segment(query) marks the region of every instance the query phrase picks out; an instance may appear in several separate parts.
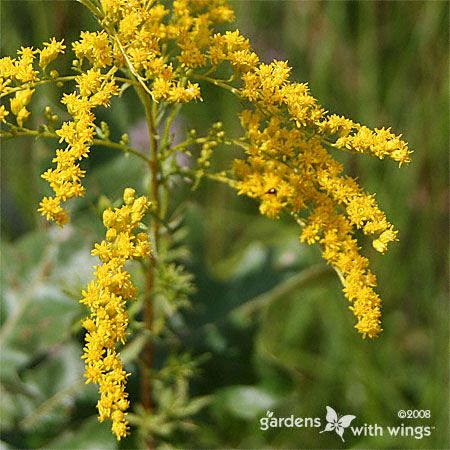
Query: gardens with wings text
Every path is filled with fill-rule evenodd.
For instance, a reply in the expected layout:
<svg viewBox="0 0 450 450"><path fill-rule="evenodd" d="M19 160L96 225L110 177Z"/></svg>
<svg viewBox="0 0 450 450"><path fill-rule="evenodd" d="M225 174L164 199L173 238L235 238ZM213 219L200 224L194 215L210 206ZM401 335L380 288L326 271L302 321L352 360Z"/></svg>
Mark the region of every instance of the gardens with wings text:
<svg viewBox="0 0 450 450"><path fill-rule="evenodd" d="M348 434L353 436L368 437L376 437L387 436L403 438L412 437L419 440L430 436L435 427L428 425L406 425L403 423L393 426L387 426L376 424L369 424L365 423L361 426L351 426L352 422L357 417L353 415L340 415L331 406L326 406L326 424L318 417L297 417L293 415L285 417L275 417L273 411L267 411L265 415L260 418L260 430L265 431L274 428L322 428L319 433L330 432L335 432L338 437L345 443L344 432L348 429ZM427 415L415 415L414 418L425 419L431 419L431 413ZM399 413L404 411L400 410L398 414L398 418L405 418Z"/></svg>

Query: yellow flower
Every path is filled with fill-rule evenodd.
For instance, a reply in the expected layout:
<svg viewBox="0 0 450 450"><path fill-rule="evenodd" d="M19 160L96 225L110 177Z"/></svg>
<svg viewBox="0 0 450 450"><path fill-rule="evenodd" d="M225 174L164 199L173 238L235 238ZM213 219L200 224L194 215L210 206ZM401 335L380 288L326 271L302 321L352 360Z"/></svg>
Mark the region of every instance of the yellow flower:
<svg viewBox="0 0 450 450"><path fill-rule="evenodd" d="M78 59L82 61L86 58L94 68L103 68L112 64L112 49L110 44L108 35L103 31L100 32L81 32L80 36L80 40L73 43L72 47Z"/></svg>
<svg viewBox="0 0 450 450"><path fill-rule="evenodd" d="M246 72L256 67L259 61L258 56L252 51L248 40L240 34L239 30L232 32L229 31L224 34L217 34L213 37L211 46L209 50L210 60L213 65L217 65L224 61L229 61L232 67L239 72Z"/></svg>
<svg viewBox="0 0 450 450"><path fill-rule="evenodd" d="M292 214L302 226L301 241L310 244L319 243L323 256L340 273L344 286L344 293L351 303L351 309L357 318L356 329L365 336L374 337L381 331L381 301L373 289L376 284L375 278L368 268L368 260L362 256L354 233L359 228L365 235L374 235L373 248L384 254L389 243L396 240L397 233L377 204L374 196L365 192L353 178L341 174L345 168L331 156L326 147L333 147L354 152L370 154L381 159L388 157L402 164L410 161L410 152L406 143L388 129L383 128L371 130L342 116L328 115L310 93L307 84L290 82L291 67L285 61L274 61L269 64L259 63L250 48L248 41L237 31L214 35L209 52L211 63L217 65L224 61L230 61L235 77L243 83L238 94L253 105L240 115L245 134L241 142L245 150L245 157L233 163L238 193L260 200L260 213L272 218L278 218L284 213Z"/></svg>
<svg viewBox="0 0 450 450"><path fill-rule="evenodd" d="M410 152L406 143L388 129L383 128L372 131L368 127L362 126L357 129L356 133L349 135L340 137L336 142L336 147L363 153L370 153L381 159L388 157L402 164L410 162Z"/></svg>
<svg viewBox="0 0 450 450"><path fill-rule="evenodd" d="M311 96L305 86L288 82L290 68L284 62L276 62L269 65L262 64L242 76L244 84L241 95L258 106L253 110L246 110L241 115L241 122L246 134L245 158L234 162L238 193L260 200L260 213L272 218L279 218L284 212L293 215L303 227L300 240L308 244L320 244L324 258L338 270L344 285L343 293L351 303L350 307L357 319L355 327L363 336L374 337L381 331L381 300L373 289L376 285L376 279L370 271L368 259L360 255L360 250L354 235L358 228L368 235L376 235L372 245L377 251L384 253L389 243L395 240L397 233L377 204L374 196L365 192L354 179L342 175L344 167L334 160L323 144L323 135L348 136L362 127L344 118L333 116L323 120L323 110ZM387 139L397 142L400 152L403 147L390 134L374 131L380 135L378 139ZM394 159L392 151L389 155Z"/></svg>
<svg viewBox="0 0 450 450"><path fill-rule="evenodd" d="M107 239L95 245L91 255L98 256L102 264L95 267L95 277L83 292L80 302L89 308L90 316L82 322L86 331L85 344L83 357L86 368L85 373L86 383L92 382L99 385L100 398L97 404L100 422L106 419L112 420L112 431L119 440L127 435L128 427L126 412L129 406L128 395L125 390L128 375L125 371L116 348L117 343L125 344L126 338L126 330L128 323L128 315L126 309L126 301L135 298L136 290L132 284L130 274L123 268L126 262L133 259L147 256L151 253L148 237L145 233L134 233L150 204L145 197L136 198L134 189L128 188L124 191L123 199L125 204L120 208L104 210L103 220L107 230Z"/></svg>
<svg viewBox="0 0 450 450"><path fill-rule="evenodd" d="M25 107L30 103L34 90L32 89L25 89L20 91L17 91L14 98L10 99L10 108L12 113L16 116L16 120L19 126L22 127L25 120L29 117L30 113Z"/></svg>
<svg viewBox="0 0 450 450"><path fill-rule="evenodd" d="M6 110L4 105L1 105L0 108L0 122L6 123L5 117L9 114L9 111Z"/></svg>
<svg viewBox="0 0 450 450"><path fill-rule="evenodd" d="M343 284L343 291L356 318L356 329L365 336L374 337L381 331L381 301L375 291L376 280L369 268L369 260L361 255L356 236L361 233L371 238L373 247L382 254L397 237L397 232L379 207L373 194L365 192L356 180L344 174L344 166L333 158L330 148L395 160L401 164L409 162L411 153L406 142L388 128L371 129L342 116L327 113L310 91L307 83L297 83L290 80L292 69L286 61L261 62L248 41L238 30L218 33L215 25L233 20L233 12L224 0L175 0L166 6L160 2L145 2L141 0L100 0L105 32L81 32L80 39L72 44L81 73L76 77L77 91L63 96L62 100L73 120L64 123L57 132L66 147L57 150L53 161L57 165L43 174L54 192L54 196L42 199L40 212L60 224L67 222L67 214L62 207L62 202L85 193L81 182L85 174L78 162L88 156L95 132L94 107L108 105L119 90L112 77L114 71L123 69L146 87L156 102L184 103L202 99L200 86L194 78L213 78L220 71L232 71L229 81L219 80L216 84L230 83L229 89L248 105L240 117L245 136L237 142L244 148L244 157L233 163L235 179L231 182L241 194L258 200L260 213L275 219L289 213L302 227L301 242L320 245L324 259L338 271ZM104 263L96 269L96 282L86 290L85 302L97 310L95 318L86 323L88 331L86 358L95 362L105 354L98 352L125 338L126 319L122 302L136 294L128 275L122 268L126 260L148 255L149 245L146 235L132 234L146 207L145 199L135 199L134 191L125 190L123 209L105 211L106 240L96 245L93 252ZM6 91L18 81L24 83L38 79L33 67L36 51L31 48L22 48L16 59L0 58L0 86ZM121 417L122 409L111 410L112 398L121 393L105 382L101 389L103 401L99 406L100 417ZM29 114L26 108L33 85L11 99L11 110L20 126ZM46 64L65 49L53 38L40 53L40 66ZM198 159L202 170L207 168L215 144L207 140ZM105 366L92 364L86 369L92 380L100 380ZM117 419L114 429L122 435L124 421ZM114 376L127 379L120 367ZM111 308L116 309L115 322L110 319ZM109 341L99 345L99 334ZM114 362L115 354L111 353L108 361ZM2 121L7 112L3 110L0 115ZM111 67L107 75L101 71Z"/></svg>
<svg viewBox="0 0 450 450"><path fill-rule="evenodd" d="M34 50L30 47L23 47L17 52L19 57L15 62L14 72L12 74L17 81L24 83L28 82L37 81L38 77L37 78L38 73L33 67L36 50Z"/></svg>
<svg viewBox="0 0 450 450"><path fill-rule="evenodd" d="M41 202L39 212L49 220L53 220L61 226L67 223L68 217L67 213L61 214L61 202L65 202L71 198L83 196L85 189L81 184L86 172L80 168L77 161L88 157L95 131L95 116L92 110L99 105L108 107L111 96L118 94L118 89L114 81L110 79L110 74L102 74L100 70L92 68L76 78L79 93L64 94L61 101L73 117L72 121L64 122L60 129L56 130L56 134L61 138L60 143L65 142L67 148L56 150L56 157L51 161L56 163L56 168L47 170L41 177L50 183L55 195L54 202ZM56 208L54 212L50 211L53 204Z"/></svg>
<svg viewBox="0 0 450 450"><path fill-rule="evenodd" d="M121 19L119 26L119 31L120 37L126 40L131 39L136 32L139 26L144 18L144 16L137 11L133 11L128 14Z"/></svg>
<svg viewBox="0 0 450 450"><path fill-rule="evenodd" d="M13 78L17 70L15 62L17 61L15 60L10 57L4 57L0 59L0 77L3 78Z"/></svg>
<svg viewBox="0 0 450 450"><path fill-rule="evenodd" d="M79 76L75 79L78 85L79 91L81 97L86 97L98 91L101 85L102 79L102 75L99 69L89 69L84 73Z"/></svg>
<svg viewBox="0 0 450 450"><path fill-rule="evenodd" d="M63 54L66 47L63 43L65 40L61 40L59 43L53 36L48 43L46 41L43 45L45 46L42 50L39 50L39 66L44 69L48 64L57 58L59 54Z"/></svg>
<svg viewBox="0 0 450 450"><path fill-rule="evenodd" d="M56 198L48 197L44 197L40 203L40 207L38 210L47 220L51 220L62 226L66 224L69 219L67 213L60 205L60 199Z"/></svg>

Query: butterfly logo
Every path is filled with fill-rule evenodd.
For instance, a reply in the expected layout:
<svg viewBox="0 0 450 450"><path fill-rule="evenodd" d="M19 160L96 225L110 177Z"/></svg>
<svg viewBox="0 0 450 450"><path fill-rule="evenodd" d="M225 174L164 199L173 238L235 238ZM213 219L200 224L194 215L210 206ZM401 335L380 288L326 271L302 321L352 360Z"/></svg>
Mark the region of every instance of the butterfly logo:
<svg viewBox="0 0 450 450"><path fill-rule="evenodd" d="M328 431L335 431L341 438L343 442L345 442L343 436L344 430L349 427L351 423L357 416L349 415L339 416L333 408L326 406L327 412L326 416L327 424L324 430L319 432L322 433Z"/></svg>

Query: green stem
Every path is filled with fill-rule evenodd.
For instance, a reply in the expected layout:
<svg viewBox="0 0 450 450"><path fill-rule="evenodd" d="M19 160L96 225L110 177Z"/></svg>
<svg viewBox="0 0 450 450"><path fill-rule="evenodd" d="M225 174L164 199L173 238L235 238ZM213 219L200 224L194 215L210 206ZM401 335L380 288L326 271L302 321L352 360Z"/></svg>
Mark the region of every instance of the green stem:
<svg viewBox="0 0 450 450"><path fill-rule="evenodd" d="M136 89L139 97L144 106L149 134L150 146L149 170L151 175L149 190L150 198L152 202L153 211L159 219L160 215L159 182L158 142L155 122L156 110L154 103L143 88L137 87ZM153 254L150 258L146 278L146 287L147 293L144 305L144 324L146 329L151 333L153 328L154 312L153 307L153 294L155 286L155 254L157 254L159 239L159 220L152 220L150 226L153 236ZM141 363L142 370L141 387L141 400L143 408L150 414L153 409L153 398L152 393L151 370L153 362L153 347L152 342L149 338L145 344L142 352ZM146 444L149 448L153 448L154 444L153 440L149 435Z"/></svg>
<svg viewBox="0 0 450 450"><path fill-rule="evenodd" d="M149 190L150 198L153 203L153 210L158 211L160 206L159 203L159 170L160 168L158 158L158 137L155 122L155 116L156 112L154 108L154 104L144 90L139 87L137 91L139 97L144 106L149 134L150 146L150 153L149 158L147 158L151 175ZM159 236L158 224L154 223L154 243L157 248Z"/></svg>
<svg viewBox="0 0 450 450"><path fill-rule="evenodd" d="M119 39L118 36L115 36L115 40L126 62L128 68L131 73L135 78L139 84L140 87L155 101L152 91L148 88L145 81L139 74L128 57L127 53Z"/></svg>
<svg viewBox="0 0 450 450"><path fill-rule="evenodd" d="M173 147L168 148L166 156L170 155L178 151L181 151L190 146L193 145L206 143L211 137L205 136L204 137L194 138L189 138ZM245 149L248 149L248 145L245 146L245 144L238 140L227 140L220 143L227 145L234 145L239 146Z"/></svg>
<svg viewBox="0 0 450 450"><path fill-rule="evenodd" d="M102 11L90 0L78 0L82 5L89 9L92 14L100 21L104 18L104 15Z"/></svg>
<svg viewBox="0 0 450 450"><path fill-rule="evenodd" d="M203 137L201 138L197 138L195 139L189 138L175 146L171 147L167 149L167 154L164 156L168 156L175 153L175 152L180 151L186 148L191 145L199 144L207 142L208 138L207 137Z"/></svg>
<svg viewBox="0 0 450 450"><path fill-rule="evenodd" d="M80 75L75 75L73 76L67 76L47 79L42 79L36 82L32 82L23 84L23 85L8 89L5 93L0 94L0 98L2 98L19 91L50 83L56 83L61 82L61 83L73 81ZM117 81L125 83L137 85L135 84L139 84L133 80L127 78L121 77L112 77Z"/></svg>
<svg viewBox="0 0 450 450"><path fill-rule="evenodd" d="M226 184L232 187L235 182L236 181L226 176L224 172L220 173L204 173L202 176L206 178ZM196 180L197 171L192 170L185 168L181 168L178 172L170 174L172 175L176 174L180 175L185 176L192 179L192 180Z"/></svg>
<svg viewBox="0 0 450 450"><path fill-rule="evenodd" d="M181 104L175 104L172 106L172 110L168 116L165 123L165 126L161 141L161 149L163 150L169 147L170 145L170 138L169 133L170 135L170 129L174 121L180 110L181 106Z"/></svg>
<svg viewBox="0 0 450 450"><path fill-rule="evenodd" d="M115 36L115 40L126 62L128 69L131 74L140 85L135 87L136 91L144 107L146 116L150 142L150 156L148 159L148 165L151 177L149 189L149 195L152 202L153 212L160 218L159 183L159 173L158 146L156 124L156 115L157 109L152 93L129 59L125 49L117 36ZM147 295L145 296L144 311L144 324L150 335L153 328L153 317L154 315L152 294L155 286L155 254L157 254L159 239L159 220L155 220L150 222L150 227L153 237L153 253L149 261L146 279L146 285ZM151 371L153 360L153 345L149 338L144 347L141 356L141 367L142 375L141 379L140 394L142 406L150 414L153 409L153 405L151 375ZM148 436L145 444L150 449L154 448L154 442L151 436Z"/></svg>
<svg viewBox="0 0 450 450"><path fill-rule="evenodd" d="M24 137L28 136L33 137L40 137L54 139L62 139L56 133L45 131L33 130L24 128L20 128L11 132L0 132L0 138L7 139L18 137ZM146 155L137 150L124 144L118 143L112 141L99 139L92 139L92 146L102 146L118 150L126 154L130 153L142 159L148 163L150 163L150 159L145 156Z"/></svg>
<svg viewBox="0 0 450 450"><path fill-rule="evenodd" d="M236 88L228 84L223 80L220 80L209 77L204 75L198 74L192 74L194 73L190 74L189 73L189 77L197 80L203 80L215 85L216 86L223 88L238 96L239 96L239 90Z"/></svg>
<svg viewBox="0 0 450 450"><path fill-rule="evenodd" d="M31 88L33 88L36 86L54 82L53 83L73 81L75 80L76 76L63 76L65 77L61 77L46 79L42 79L36 82L31 82L23 84L23 85L8 89L7 91L1 94L0 93L0 98L2 98L15 92Z"/></svg>
<svg viewBox="0 0 450 450"><path fill-rule="evenodd" d="M171 106L171 111L167 116L165 120L165 124L164 129L160 143L160 155L161 163L167 160L171 152L170 143L171 145L170 133L171 127L181 108L181 104L175 104ZM168 210L170 193L169 192L169 188L166 182L167 178L161 176L161 194L160 199L161 203L160 208L160 219L163 220L166 216Z"/></svg>

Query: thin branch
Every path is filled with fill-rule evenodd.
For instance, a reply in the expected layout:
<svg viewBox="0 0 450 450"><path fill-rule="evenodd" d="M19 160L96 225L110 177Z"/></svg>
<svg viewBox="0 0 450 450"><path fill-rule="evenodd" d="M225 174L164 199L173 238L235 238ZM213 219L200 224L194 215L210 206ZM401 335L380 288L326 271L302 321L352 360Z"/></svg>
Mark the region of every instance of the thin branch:
<svg viewBox="0 0 450 450"><path fill-rule="evenodd" d="M181 103L180 105L179 103L172 106L172 110L168 116L166 120L164 130L162 135L161 144L161 149L163 150L169 147L170 131L171 125L172 127L173 122L177 116L181 107Z"/></svg>
<svg viewBox="0 0 450 450"><path fill-rule="evenodd" d="M202 177L206 178L226 184L233 187L235 180L231 178L227 177L225 171L220 173L202 173ZM169 175L175 175L175 174L179 175L184 176L193 180L197 179L196 178L197 172L193 170L185 168L180 168L179 172L174 172Z"/></svg>
<svg viewBox="0 0 450 450"><path fill-rule="evenodd" d="M65 77L60 77L48 79L42 79L38 81L25 83L20 86L14 87L15 88L10 88L6 91L0 94L0 99L15 92L35 87L41 85L49 83L67 82L75 80L76 76L63 76Z"/></svg>
<svg viewBox="0 0 450 450"><path fill-rule="evenodd" d="M92 14L100 21L104 18L104 15L102 11L90 0L76 0L79 2L88 9L89 9Z"/></svg>
<svg viewBox="0 0 450 450"><path fill-rule="evenodd" d="M2 98L19 91L36 87L37 86L44 85L50 83L57 83L61 82L63 83L73 81L80 75L74 75L72 76L68 76L53 78L46 78L35 82L31 82L25 83L20 86L18 86L11 88L6 87L8 90L0 94L0 98ZM137 85L138 83L132 79L121 77L113 77L115 81L117 81L133 85Z"/></svg>
<svg viewBox="0 0 450 450"><path fill-rule="evenodd" d="M0 138L7 139L11 139L17 137L27 137L25 136L35 137L39 138L40 137L60 140L62 138L55 133L48 131L33 130L24 128L20 128L15 130L11 132L0 132ZM142 153L138 150L131 147L127 145L115 142L108 140L96 139L91 140L91 146L102 146L118 150L124 153L130 153L142 159L148 163L151 161Z"/></svg>
<svg viewBox="0 0 450 450"><path fill-rule="evenodd" d="M145 92L149 94L153 101L157 101L154 98L152 91L148 88L145 82L145 81L139 74L129 59L127 54L118 37L116 36L115 35L115 39L118 46L127 64L127 66L130 71L139 83L139 84L145 91Z"/></svg>
<svg viewBox="0 0 450 450"><path fill-rule="evenodd" d="M204 75L199 74L195 74L191 73L193 74L189 74L189 77L198 80L203 80L215 85L216 86L223 88L227 90L235 95L239 96L239 89L236 88L228 84L227 84L226 80L220 80L209 77Z"/></svg>

